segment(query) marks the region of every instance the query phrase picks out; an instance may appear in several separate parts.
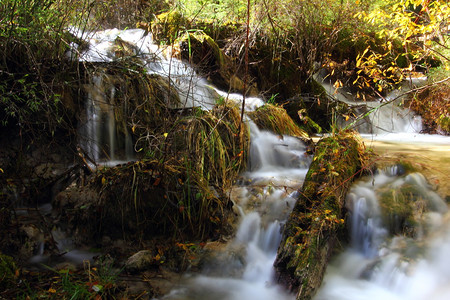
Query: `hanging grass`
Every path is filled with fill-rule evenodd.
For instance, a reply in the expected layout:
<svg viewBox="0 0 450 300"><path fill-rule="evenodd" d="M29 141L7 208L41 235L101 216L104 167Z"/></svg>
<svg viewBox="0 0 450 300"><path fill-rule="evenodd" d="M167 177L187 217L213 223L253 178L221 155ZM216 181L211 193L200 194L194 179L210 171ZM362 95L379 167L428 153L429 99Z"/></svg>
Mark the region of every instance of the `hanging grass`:
<svg viewBox="0 0 450 300"><path fill-rule="evenodd" d="M238 133L240 120L239 109L235 106L227 106L223 105L215 108L209 112L199 110L191 116L180 119L174 127L171 136L173 140L173 146L177 153L180 160L185 161L189 161L192 171L202 177L202 179L212 185L226 188L231 186L232 180L245 166L245 160L248 144L248 131L245 131L243 140L241 140ZM186 149L185 153L182 149Z"/></svg>
<svg viewBox="0 0 450 300"><path fill-rule="evenodd" d="M98 239L105 235L114 238L144 240L148 237L163 235L167 237L190 239L216 238L228 231L231 214L232 201L226 196L226 189L232 185L233 181L246 166L246 155L248 147L248 130L241 137L238 133L240 117L238 107L222 105L210 111L195 110L191 115L179 118L168 132L159 132L157 139L161 141L160 150L153 158L114 167L97 170L83 191L67 191L58 197L55 207L60 207L63 214L68 211L67 216L72 228L83 238L84 233L91 238ZM67 203L65 207L61 207L61 203Z"/></svg>

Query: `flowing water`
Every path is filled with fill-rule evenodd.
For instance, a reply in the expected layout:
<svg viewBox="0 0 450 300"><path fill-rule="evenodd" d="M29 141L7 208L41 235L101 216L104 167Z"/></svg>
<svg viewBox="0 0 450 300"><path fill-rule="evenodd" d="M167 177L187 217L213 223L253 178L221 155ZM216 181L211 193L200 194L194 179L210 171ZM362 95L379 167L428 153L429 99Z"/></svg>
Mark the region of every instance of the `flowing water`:
<svg viewBox="0 0 450 300"><path fill-rule="evenodd" d="M415 173L405 176L399 167L394 167L361 181L352 187L348 202L350 212L351 244L329 267L322 286L314 299L450 299L450 261L447 254L450 250L450 225L447 206L440 195L448 196L448 187L444 182L448 177L448 169L444 169L444 174L439 195L432 188L438 184L430 185L421 174ZM281 228L296 200L296 193L301 187L311 159L305 152L305 145L297 139L289 136L279 136L258 129L251 123L251 148L249 169L233 189L232 198L241 217L234 240L204 267L201 274L186 274L181 284L161 299L295 299L294 295L288 293L274 282L274 271L272 266L281 236ZM115 60L114 47L118 39L133 45L134 53L140 56L148 72L166 77L174 84L180 94L182 107L201 107L208 110L214 103L214 97L220 96L235 101L241 101L242 95L230 95L211 86L186 64L168 55L152 43L152 38L141 29L121 31L112 30L85 35L75 33L89 41L90 48L76 57L79 61L108 62ZM419 134L421 121L409 111L393 105L386 105L370 116L369 135L364 135L370 148L377 140L391 147L401 147L402 156L408 148L420 148L415 153L432 154L432 160L449 165L449 137L432 137ZM118 147L114 130L104 130L115 126L112 121L108 121L111 114L104 104L114 105L114 89L110 87L105 90L108 80L105 76L94 77L92 86L87 88L86 121L80 130L86 138L80 143L95 160L101 160L102 148L109 149L109 158L115 158ZM428 203L431 211L423 214L423 225L418 229L416 238L391 237L382 217L379 201L381 191L399 189L406 185L413 185L421 194L422 200ZM248 111L263 104L263 100L256 98L251 98L246 100ZM370 107L380 106L377 102L366 104ZM419 163L427 164L421 156ZM435 152L429 151L431 143Z"/></svg>
<svg viewBox="0 0 450 300"><path fill-rule="evenodd" d="M338 256L328 268L321 288L315 298L316 300L335 299L346 299L350 300L359 299L415 299L419 300L432 299L450 299L450 260L448 256L450 248L450 220L447 205L420 173L414 173L404 176L396 175L402 172L395 168L392 168L353 185L347 200L352 217L351 222L351 244L348 249ZM383 223L380 212L379 199L382 195L382 191L399 189L406 185L413 186L427 204L429 211L424 213L421 217L422 224L418 227L415 238L408 238L400 235L392 237L388 236L388 230ZM419 201L416 194L411 194L411 201Z"/></svg>
<svg viewBox="0 0 450 300"><path fill-rule="evenodd" d="M450 137L421 134L421 119L409 110L398 105L401 97L369 115L369 127L362 126L362 133L366 146L372 148L387 161L392 161L393 166L354 184L347 198L347 205L351 216L349 225L350 229L351 243L329 266L321 287L314 299L319 300L335 299L352 300L390 299L394 300L407 299L419 300L434 299L450 299L450 260L448 255L450 248L450 215L448 208L449 187L450 177ZM429 210L421 215L414 238L390 234L385 219L381 217L380 197L385 197L388 190L393 199L396 192L407 186L415 191L408 195L407 201L412 201L416 206L427 205ZM404 169L395 163L400 160L406 161L422 172L404 175ZM351 105L359 105L352 100L338 93L337 99ZM388 101L397 97L401 91L396 91L384 99ZM364 102L368 108L378 107L380 102ZM411 82L419 85L424 82L421 78Z"/></svg>
<svg viewBox="0 0 450 300"><path fill-rule="evenodd" d="M283 288L275 283L273 266L281 236L281 225L286 219L295 203L297 190L301 187L311 160L310 156L306 155L304 143L297 139L289 136L279 136L266 131L260 131L255 125L251 123L251 139L250 170L244 174L239 184L233 188L232 198L242 217L235 237L216 259L209 263L200 275L186 275L183 284L161 299L268 299L294 299L293 295L286 293Z"/></svg>

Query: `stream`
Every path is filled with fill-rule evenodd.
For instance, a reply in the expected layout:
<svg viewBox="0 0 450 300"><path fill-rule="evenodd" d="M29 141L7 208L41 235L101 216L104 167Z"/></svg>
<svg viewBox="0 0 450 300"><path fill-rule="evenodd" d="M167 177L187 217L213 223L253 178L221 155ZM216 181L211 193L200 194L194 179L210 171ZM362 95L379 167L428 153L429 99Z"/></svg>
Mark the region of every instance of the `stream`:
<svg viewBox="0 0 450 300"><path fill-rule="evenodd" d="M442 185L430 184L421 173L404 174L400 167L393 165L373 176L361 179L352 186L347 201L351 207L350 229L351 243L344 251L332 260L315 300L340 299L345 300L366 299L418 299L450 299L450 260L448 256L450 249L450 215L447 204L439 194L448 195L448 182L450 151L450 139L437 136L421 136L428 141L429 146L419 143L420 135L415 135L413 140L404 139L398 144L396 135L379 137L365 135L365 143L381 154L399 156L420 161L428 175L441 174L432 178L442 181ZM211 263L201 275L186 274L181 285L160 299L225 299L229 300L244 299L295 299L294 295L288 293L274 282L274 271L272 266L280 239L281 226L295 202L295 190L301 186L310 158L294 147L277 144L278 137L267 132L252 131L252 154L261 150L268 159L267 164L262 164L246 173L244 177L252 179L250 185L234 187L240 192L239 206L242 210L242 219L235 238L220 259ZM406 185L411 185L421 191L421 200L429 203L430 211L422 216L423 223L418 229L417 237L390 236L381 218L378 200L381 191L398 189ZM288 156L302 158L302 162L295 165L285 166L293 159ZM277 147L282 147L285 160L275 155ZM256 204L254 194L255 187L259 194ZM238 247L244 254L235 254Z"/></svg>
<svg viewBox="0 0 450 300"><path fill-rule="evenodd" d="M363 134L367 147L373 147L376 152L396 158L407 155L416 163L424 166L424 173L431 181L427 181L421 173L405 175L399 167L390 167L354 184L348 197L349 209L352 213L350 228L351 242L328 268L322 286L314 299L450 299L450 260L447 255L450 251L450 218L444 197L448 197L448 164L450 160L450 138L422 135L418 133L420 120L409 113L401 114L385 105L385 114L380 110L375 116L392 125L392 128L376 131L376 135ZM235 236L203 269L201 274L185 274L179 284L169 293L159 299L221 299L226 300L249 299L295 299L294 295L286 292L284 288L275 283L273 264L281 237L282 226L294 205L298 191L301 187L312 158L305 153L306 147L298 138L283 136L260 130L250 122L251 142L249 170L243 174L231 193L236 208L241 217ZM199 106L206 109L212 106L211 94L219 94L234 101L240 101L240 95L228 95L208 85L205 80L199 77L185 64L175 59L168 61L141 29L124 31L110 30L90 36L91 49L81 55L80 60L108 62L112 60L113 44L118 37L136 46L136 54L141 54L149 72L161 75L170 75L179 91L185 107ZM382 220L378 203L379 191L387 188L393 190L400 188L406 184L412 185L421 192L422 200L430 203L431 211L423 215L423 223L418 230L417 238L391 237ZM80 142L92 157L100 160L99 149L105 141L114 144L116 140L110 127L115 125L105 121L109 113L95 103L97 92L104 84L104 78L96 76L96 80L88 89L89 101L85 127L79 130L87 139ZM261 99L255 98L248 101L249 110L262 104ZM98 122L108 123L108 133L102 133ZM109 95L109 101L113 101L115 91L111 88L103 94ZM122 159L115 154L115 147L111 146L109 158ZM388 131L392 134L380 134Z"/></svg>
<svg viewBox="0 0 450 300"><path fill-rule="evenodd" d="M390 156L408 158L426 167L424 172L436 181L433 185L420 173L412 173L406 176L398 175L399 170L395 168L381 171L376 175L362 180L354 184L349 194L353 207L351 231L352 244L329 265L321 288L315 298L316 300L335 299L415 299L419 300L430 299L450 299L450 272L448 268L450 261L448 254L450 250L450 216L447 203L443 200L444 195L448 199L448 184L450 151L450 141L449 137L413 135L409 140L404 137L398 142L399 135L375 137L365 141L367 145L372 145L378 153ZM415 238L409 238L398 235L393 237L389 236L388 232L379 215L379 199L381 188L391 185L390 189L399 189L406 183L414 185L421 191L423 200L429 202L430 211L422 215L422 223L418 228ZM409 201L417 201L414 194Z"/></svg>
<svg viewBox="0 0 450 300"><path fill-rule="evenodd" d="M233 187L232 198L240 213L241 220L234 238L217 259L210 263L200 275L186 275L181 285L160 299L268 299L293 299L293 296L285 292L283 288L275 283L273 264L281 238L282 223L286 220L295 203L297 190L300 189L312 158L305 153L306 147L299 139L288 136L281 137L267 131L260 131L255 125L251 123L251 135L250 164L249 171L242 175L241 184Z"/></svg>

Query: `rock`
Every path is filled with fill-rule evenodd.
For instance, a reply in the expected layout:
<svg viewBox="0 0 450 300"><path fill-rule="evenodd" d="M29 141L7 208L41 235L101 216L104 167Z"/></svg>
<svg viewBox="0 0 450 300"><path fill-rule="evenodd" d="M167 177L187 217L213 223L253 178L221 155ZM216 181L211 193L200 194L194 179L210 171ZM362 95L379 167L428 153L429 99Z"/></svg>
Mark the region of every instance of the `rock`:
<svg viewBox="0 0 450 300"><path fill-rule="evenodd" d="M136 272L143 271L149 268L157 262L155 258L155 256L152 251L148 250L142 250L129 257L127 260L125 264L125 269L131 272Z"/></svg>
<svg viewBox="0 0 450 300"><path fill-rule="evenodd" d="M321 284L328 261L335 247L335 243L344 231L344 219L343 208L346 193L354 178L358 173L364 159L362 147L350 132L322 139L317 145L315 156L305 179L302 190L291 214L284 228L283 235L274 265L280 282L286 285L293 291L297 293L297 299L311 299Z"/></svg>

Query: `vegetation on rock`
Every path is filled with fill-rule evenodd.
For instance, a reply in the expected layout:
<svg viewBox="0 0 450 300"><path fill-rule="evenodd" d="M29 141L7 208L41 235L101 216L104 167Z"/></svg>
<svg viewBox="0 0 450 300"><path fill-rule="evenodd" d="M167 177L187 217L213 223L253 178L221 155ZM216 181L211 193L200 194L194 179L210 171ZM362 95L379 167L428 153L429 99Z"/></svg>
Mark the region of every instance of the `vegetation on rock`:
<svg viewBox="0 0 450 300"><path fill-rule="evenodd" d="M412 96L408 106L414 111L421 115L424 127L424 132L436 134L435 133L450 135L450 103L449 99L450 93L450 80L449 80L438 85L431 86L423 90L418 91L415 95Z"/></svg>
<svg viewBox="0 0 450 300"><path fill-rule="evenodd" d="M352 132L343 132L336 135L322 139L317 144L314 157L305 179L300 195L288 220L283 231L283 235L274 265L280 281L297 293L297 299L311 299L320 285L324 274L327 263L334 249L338 237L343 232L345 220L344 202L346 194L353 180L360 175L364 167L366 154L364 147L359 141L355 139Z"/></svg>
<svg viewBox="0 0 450 300"><path fill-rule="evenodd" d="M283 135L288 135L300 137L306 140L310 137L307 132L302 129L292 120L283 107L277 105L271 104L265 104L254 111L247 114L255 123L258 127L265 130L269 130L278 134Z"/></svg>

